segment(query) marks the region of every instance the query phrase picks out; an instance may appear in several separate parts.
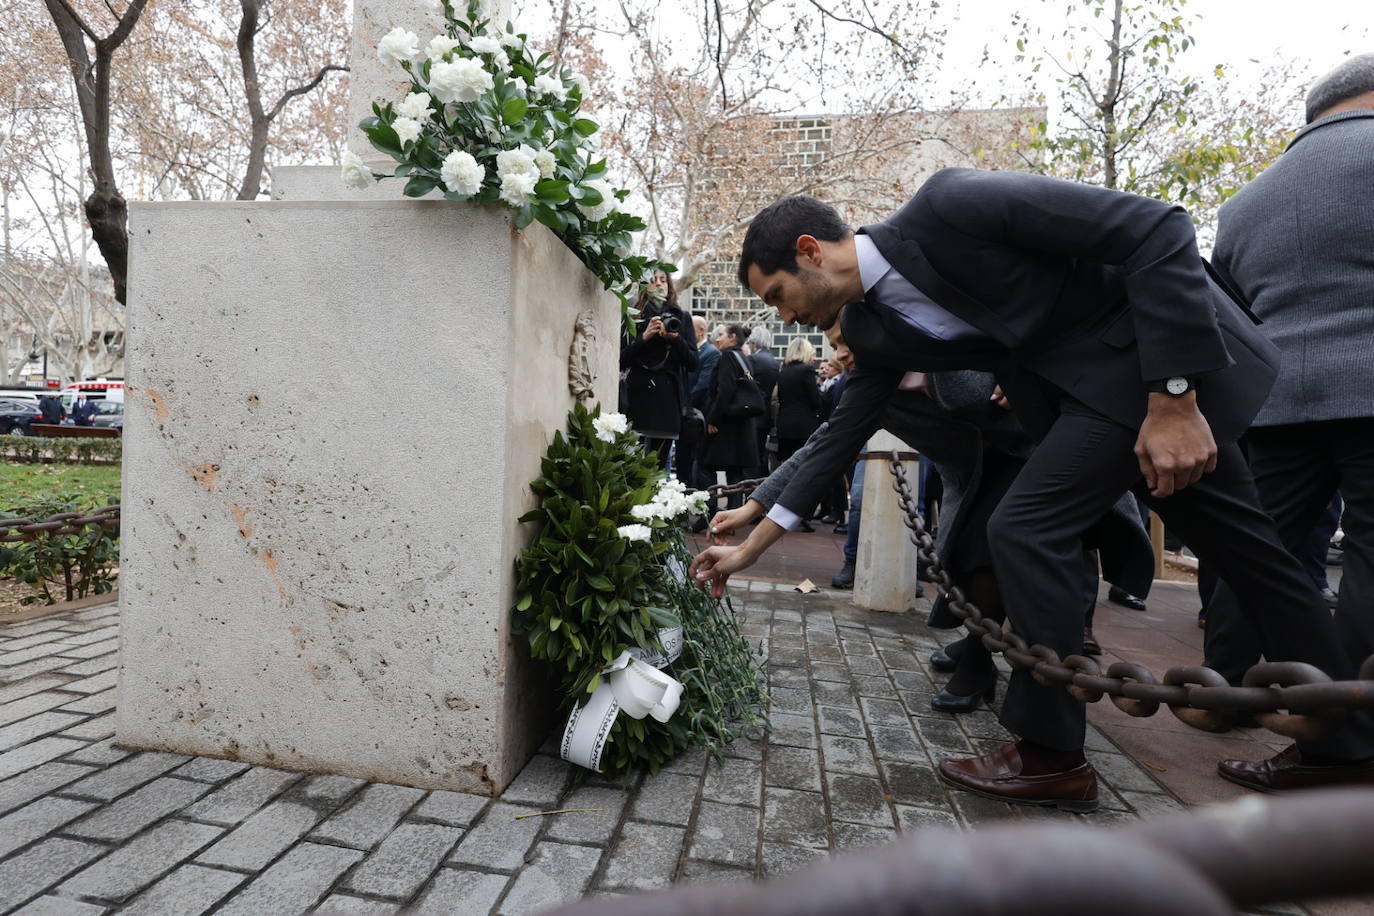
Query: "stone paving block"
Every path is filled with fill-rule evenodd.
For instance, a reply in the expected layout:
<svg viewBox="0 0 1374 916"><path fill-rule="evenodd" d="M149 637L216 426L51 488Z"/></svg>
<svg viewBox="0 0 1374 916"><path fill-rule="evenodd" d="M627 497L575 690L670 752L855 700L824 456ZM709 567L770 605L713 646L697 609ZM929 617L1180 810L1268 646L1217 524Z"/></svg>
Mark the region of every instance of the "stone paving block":
<svg viewBox="0 0 1374 916"><path fill-rule="evenodd" d="M699 783L696 777L662 771L646 778L634 798L630 814L634 818L676 825L688 825L694 806Z"/></svg>
<svg viewBox="0 0 1374 916"><path fill-rule="evenodd" d="M31 741L61 731L83 721L83 716L55 711L48 711L19 721L0 728L0 754L14 750Z"/></svg>
<svg viewBox="0 0 1374 916"><path fill-rule="evenodd" d="M832 820L879 826L891 826L893 822L892 812L885 798L881 783L875 778L845 774L826 773Z"/></svg>
<svg viewBox="0 0 1374 916"><path fill-rule="evenodd" d="M848 823L836 823L833 827L836 851L844 851L886 845L895 841L899 837L895 829Z"/></svg>
<svg viewBox="0 0 1374 916"><path fill-rule="evenodd" d="M98 693L115 688L117 679L117 671L110 669L99 674L72 681L63 686L63 690L89 695Z"/></svg>
<svg viewBox="0 0 1374 916"><path fill-rule="evenodd" d="M106 801L111 800L163 774L187 760L185 756L158 752L145 752L103 770L63 790L74 794Z"/></svg>
<svg viewBox="0 0 1374 916"><path fill-rule="evenodd" d="M94 803L46 796L0 818L0 859L97 807Z"/></svg>
<svg viewBox="0 0 1374 916"><path fill-rule="evenodd" d="M67 682L70 678L62 676L49 674L25 678L12 683L5 676L5 672L0 670L0 704L6 704L18 699L58 687Z"/></svg>
<svg viewBox="0 0 1374 916"><path fill-rule="evenodd" d="M924 745L910 726L904 727L871 726L870 731L877 756L881 759L915 762L924 762L928 759L924 749Z"/></svg>
<svg viewBox="0 0 1374 916"><path fill-rule="evenodd" d="M820 718L820 729L823 734L860 738L866 737L867 733L864 723L857 709L839 707L819 706L817 710Z"/></svg>
<svg viewBox="0 0 1374 916"><path fill-rule="evenodd" d="M65 619L49 617L41 618L32 621L0 627L0 636L8 638L17 638L41 632L59 629L66 623Z"/></svg>
<svg viewBox="0 0 1374 916"><path fill-rule="evenodd" d="M959 724L967 735L973 739L987 739L1002 743L1008 743L1014 739L998 720L996 714L986 709L982 709L974 713L958 716Z"/></svg>
<svg viewBox="0 0 1374 916"><path fill-rule="evenodd" d="M866 638L855 636L848 636L840 639L840 645L845 656L851 658L871 658L876 657L877 653L871 640Z"/></svg>
<svg viewBox="0 0 1374 916"><path fill-rule="evenodd" d="M46 890L74 871L108 851L108 847L64 838L48 838L0 864L0 905L15 906Z"/></svg>
<svg viewBox="0 0 1374 916"><path fill-rule="evenodd" d="M69 753L87 747L86 742L57 737L46 737L26 743L0 754L0 779L4 779Z"/></svg>
<svg viewBox="0 0 1374 916"><path fill-rule="evenodd" d="M812 688L815 704L819 706L834 707L841 707L855 712L859 710L858 699L846 679L845 683L836 683L825 681L813 681Z"/></svg>
<svg viewBox="0 0 1374 916"><path fill-rule="evenodd" d="M503 891L509 879L507 875L497 875L445 867L440 870L415 907L408 911L409 916L455 916L468 913L478 916L489 912Z"/></svg>
<svg viewBox="0 0 1374 916"><path fill-rule="evenodd" d="M158 779L141 788L98 810L85 819L66 829L68 833L90 838L111 841L125 840L149 825L193 802L211 788L204 784L167 777Z"/></svg>
<svg viewBox="0 0 1374 916"><path fill-rule="evenodd" d="M775 746L769 752L766 768L766 784L771 786L820 792L821 786L819 754L815 751L798 748Z"/></svg>
<svg viewBox="0 0 1374 916"><path fill-rule="evenodd" d="M1086 756L1097 772L1100 779L1106 781L1117 791L1155 793L1163 791L1161 786L1142 768L1133 761L1120 754L1088 751Z"/></svg>
<svg viewBox="0 0 1374 916"><path fill-rule="evenodd" d="M946 787L933 767L925 763L882 761L883 775L893 800L899 804L930 807L947 806Z"/></svg>
<svg viewBox="0 0 1374 916"><path fill-rule="evenodd" d="M949 795L953 800L958 814L965 823L971 826L988 823L1004 822L1016 816L1017 812L1014 806L988 798L955 789L950 791Z"/></svg>
<svg viewBox="0 0 1374 916"><path fill-rule="evenodd" d="M682 774L700 777L704 770L705 765L709 757L708 751L701 747L692 747L680 755L670 763L662 768L660 772L665 773Z"/></svg>
<svg viewBox="0 0 1374 916"><path fill-rule="evenodd" d="M98 644L108 641L112 642L117 639L118 627L113 625L93 626L75 623L63 628L67 634L60 640L59 644L65 647L77 647ZM66 652L60 652L56 654L71 654Z"/></svg>
<svg viewBox="0 0 1374 916"><path fill-rule="evenodd" d="M947 807L927 808L898 804L896 808L899 827L902 832L907 833L930 829L935 829L959 826L959 821Z"/></svg>
<svg viewBox="0 0 1374 916"><path fill-rule="evenodd" d="M97 916L106 912L106 907L100 905L83 902L53 895L46 895L13 912L13 916Z"/></svg>
<svg viewBox="0 0 1374 916"><path fill-rule="evenodd" d="M683 862L676 883L687 884L749 880L755 876L753 867L730 866L716 862L689 860Z"/></svg>
<svg viewBox="0 0 1374 916"><path fill-rule="evenodd" d="M533 805L548 809L555 808L567 785L572 773L572 765L559 758L537 754L526 765L502 795L502 800L512 803Z"/></svg>
<svg viewBox="0 0 1374 916"><path fill-rule="evenodd" d="M368 782L362 779L334 774L313 776L303 783L297 785L291 793L315 803L337 806Z"/></svg>
<svg viewBox="0 0 1374 916"><path fill-rule="evenodd" d="M312 916L388 916L399 913L401 909L399 905L342 894L334 894L327 899L311 912Z"/></svg>
<svg viewBox="0 0 1374 916"><path fill-rule="evenodd" d="M802 715L809 714L813 704L810 691L805 687L774 687L771 691L773 709L779 711ZM809 685L809 680L802 683Z"/></svg>
<svg viewBox="0 0 1374 916"><path fill-rule="evenodd" d="M803 669L797 668L775 668L766 672L770 690L777 688L802 688L809 682L809 677Z"/></svg>
<svg viewBox="0 0 1374 916"><path fill-rule="evenodd" d="M177 820L170 820L135 838L63 883L59 891L67 895L91 897L117 903L135 894L219 836L222 832L219 828Z"/></svg>
<svg viewBox="0 0 1374 916"><path fill-rule="evenodd" d="M818 792L805 792L771 787L767 792L763 824L763 837L765 841L788 843L821 849L830 848L829 823L827 818L824 797Z"/></svg>
<svg viewBox="0 0 1374 916"><path fill-rule="evenodd" d="M260 810L197 858L198 863L248 870L260 869L306 834L320 820L320 814L308 806L291 801L279 800Z"/></svg>
<svg viewBox="0 0 1374 916"><path fill-rule="evenodd" d="M466 827L473 823L491 800L487 797L448 791L437 790L430 793L412 814L412 818L438 821L446 825Z"/></svg>
<svg viewBox="0 0 1374 916"><path fill-rule="evenodd" d="M220 783L248 769L250 765L242 762L209 758L196 758L173 771L172 775L204 782Z"/></svg>
<svg viewBox="0 0 1374 916"><path fill-rule="evenodd" d="M745 867L754 869L761 810L704 801L700 806L689 853L691 858Z"/></svg>
<svg viewBox="0 0 1374 916"><path fill-rule="evenodd" d="M425 794L424 790L408 787L374 783L362 791L347 808L325 821L313 834L313 838L330 841L360 849L370 849L383 839L405 815Z"/></svg>
<svg viewBox="0 0 1374 916"><path fill-rule="evenodd" d="M85 677L91 676L115 670L118 664L116 651L109 651L104 654L57 669L57 673Z"/></svg>
<svg viewBox="0 0 1374 916"><path fill-rule="evenodd" d="M876 777L878 773L876 761L868 741L860 738L853 738L830 735L822 735L822 753L824 769L828 772L846 773Z"/></svg>
<svg viewBox="0 0 1374 916"><path fill-rule="evenodd" d="M103 766L120 761L130 756L134 752L114 747L112 738L106 738L84 746L79 750L67 755L64 759L68 761Z"/></svg>
<svg viewBox="0 0 1374 916"><path fill-rule="evenodd" d="M724 762L708 761L703 790L703 798L713 801L754 806L759 806L762 783L762 761L728 759Z"/></svg>
<svg viewBox="0 0 1374 916"><path fill-rule="evenodd" d="M871 725L878 725L896 727L909 725L909 716L903 704L895 699L883 699L871 697L862 697L860 702L866 721Z"/></svg>
<svg viewBox="0 0 1374 916"><path fill-rule="evenodd" d="M518 815L537 813L541 809L494 802L477 824L468 831L450 857L449 862L462 865L474 865L494 870L511 871L519 867L541 826L539 816L516 819Z"/></svg>
<svg viewBox="0 0 1374 916"><path fill-rule="evenodd" d="M723 752L727 757L762 761L764 749L767 745L765 738L738 738L723 748Z"/></svg>
<svg viewBox="0 0 1374 916"><path fill-rule="evenodd" d="M891 696L892 690L892 682L886 677L872 676L860 673L853 673L849 680L855 690L861 698L870 697L887 698Z"/></svg>
<svg viewBox="0 0 1374 916"><path fill-rule="evenodd" d="M627 793L618 789L584 786L568 794L560 804L559 808L578 809L602 809L598 811L577 811L551 816L546 836L551 839L571 842L604 844L608 842L619 821L621 812L627 800Z"/></svg>
<svg viewBox="0 0 1374 916"><path fill-rule="evenodd" d="M63 711L74 712L95 715L113 711L116 705L116 689L110 689L66 703L59 708Z"/></svg>
<svg viewBox="0 0 1374 916"><path fill-rule="evenodd" d="M768 738L770 745L783 745L815 749L818 745L815 723L811 715L800 716L783 713L774 713L769 716L771 729Z"/></svg>
<svg viewBox="0 0 1374 916"><path fill-rule="evenodd" d="M255 767L221 786L184 811L184 815L198 820L227 825L234 825L244 820L284 789L301 778L301 774L262 767Z"/></svg>
<svg viewBox="0 0 1374 916"><path fill-rule="evenodd" d="M121 916L198 916L215 905L235 888L248 880L248 876L232 872L190 864L181 866L138 897L128 906L120 911Z"/></svg>
<svg viewBox="0 0 1374 916"><path fill-rule="evenodd" d="M16 666L25 662L52 655L61 654L53 646L61 643L45 643L14 650L6 651L0 646L0 668L6 668Z"/></svg>
<svg viewBox="0 0 1374 916"><path fill-rule="evenodd" d="M853 677L866 676L877 677L886 680L886 669L882 661L876 657L846 655L848 666ZM890 684L887 691L890 692Z"/></svg>
<svg viewBox="0 0 1374 916"><path fill-rule="evenodd" d="M851 677L848 667L842 664L817 661L810 666L811 677L814 681L823 682L835 682L849 685Z"/></svg>
<svg viewBox="0 0 1374 916"><path fill-rule="evenodd" d="M824 850L777 843L765 842L762 846L761 858L762 862L761 871L763 877L775 877L795 871L825 857L826 853Z"/></svg>
<svg viewBox="0 0 1374 916"><path fill-rule="evenodd" d="M896 670L891 672L892 681L897 685L899 690L916 691L929 691L934 692L932 682L929 677L918 671L904 670Z"/></svg>
<svg viewBox="0 0 1374 916"><path fill-rule="evenodd" d="M7 652L30 648L30 647L60 640L67 634L55 629L46 630L28 635L12 638L0 638L0 650ZM0 629L0 633L6 632Z"/></svg>
<svg viewBox="0 0 1374 916"><path fill-rule="evenodd" d="M956 721L932 717L918 716L910 720L916 727L926 747L936 746L962 752L971 751L971 745Z"/></svg>
<svg viewBox="0 0 1374 916"><path fill-rule="evenodd" d="M87 660L99 658L112 655L117 648L117 638L107 638L103 640L92 639L88 644L72 646L68 640L58 655L65 659L78 660L82 659ZM103 633L99 635L109 636Z"/></svg>
<svg viewBox="0 0 1374 916"><path fill-rule="evenodd" d="M622 888L645 890L668 887L671 883L678 867L686 832L684 828L627 822L608 859L607 867L599 883L601 888Z"/></svg>
<svg viewBox="0 0 1374 916"><path fill-rule="evenodd" d="M294 848L235 895L216 912L222 916L297 916L315 904L328 890L341 874L357 862L365 854L357 850L306 842Z"/></svg>
<svg viewBox="0 0 1374 916"><path fill-rule="evenodd" d="M46 764L0 782L0 816L36 798L94 772L90 767L57 762Z"/></svg>
<svg viewBox="0 0 1374 916"><path fill-rule="evenodd" d="M545 841L537 846L527 865L519 873L499 909L500 916L528 916L577 899L584 893L603 853L603 849L553 843Z"/></svg>
<svg viewBox="0 0 1374 916"><path fill-rule="evenodd" d="M51 690L29 695L0 706L0 726L6 726L37 714L68 704L72 701L78 699L78 695Z"/></svg>
<svg viewBox="0 0 1374 916"><path fill-rule="evenodd" d="M431 824L401 824L381 844L344 882L344 888L361 893L405 900L420 890L465 832L460 828Z"/></svg>
<svg viewBox="0 0 1374 916"><path fill-rule="evenodd" d="M64 729L60 736L96 741L101 741L114 736L114 717L111 713L77 720L80 724Z"/></svg>
<svg viewBox="0 0 1374 916"><path fill-rule="evenodd" d="M838 663L845 658L838 647L810 644L807 649L808 654L813 664L819 662Z"/></svg>
<svg viewBox="0 0 1374 916"><path fill-rule="evenodd" d="M1164 794L1138 792L1132 791L1121 791L1120 796L1130 807L1134 812L1143 817L1172 814L1185 810L1185 806L1172 797Z"/></svg>

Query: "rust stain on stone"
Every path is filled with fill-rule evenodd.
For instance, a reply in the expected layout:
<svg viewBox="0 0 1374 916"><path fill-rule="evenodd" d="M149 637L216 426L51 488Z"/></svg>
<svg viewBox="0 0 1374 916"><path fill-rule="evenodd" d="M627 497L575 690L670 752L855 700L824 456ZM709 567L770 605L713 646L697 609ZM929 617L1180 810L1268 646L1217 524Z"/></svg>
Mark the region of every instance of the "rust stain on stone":
<svg viewBox="0 0 1374 916"><path fill-rule="evenodd" d="M225 502L234 518L240 536L246 539L252 536L253 530L253 524L245 519L249 510L238 506L231 502Z"/></svg>
<svg viewBox="0 0 1374 916"><path fill-rule="evenodd" d="M215 479L220 469L220 465L210 462L202 462L197 469L188 466L187 470L191 477L212 493L215 489Z"/></svg>
<svg viewBox="0 0 1374 916"><path fill-rule="evenodd" d="M270 549L260 550L252 547L251 553L263 563L272 579L275 586L284 602L288 604L292 603L292 598L278 575L278 560ZM293 626L292 631L300 629Z"/></svg>
<svg viewBox="0 0 1374 916"><path fill-rule="evenodd" d="M166 420L169 414L164 397L160 392L154 389L144 387L140 389L146 393L152 400L155 413L155 417L158 422L162 422Z"/></svg>

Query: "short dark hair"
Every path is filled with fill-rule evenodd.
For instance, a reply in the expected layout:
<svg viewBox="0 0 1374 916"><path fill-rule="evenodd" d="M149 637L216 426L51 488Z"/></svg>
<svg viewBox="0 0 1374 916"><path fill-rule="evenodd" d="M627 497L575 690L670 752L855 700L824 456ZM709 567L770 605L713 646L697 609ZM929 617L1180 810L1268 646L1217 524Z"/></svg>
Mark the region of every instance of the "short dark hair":
<svg viewBox="0 0 1374 916"><path fill-rule="evenodd" d="M726 334L735 338L737 346L741 346L747 341L750 331L748 327L738 324L731 324L726 327Z"/></svg>
<svg viewBox="0 0 1374 916"><path fill-rule="evenodd" d="M761 211L751 221L744 238L737 273L740 284L747 288L749 266L756 265L765 274L772 274L780 269L795 275L798 271L795 248L796 239L803 235L810 235L820 240L830 242L840 241L853 233L835 208L811 197L795 196L778 200Z"/></svg>

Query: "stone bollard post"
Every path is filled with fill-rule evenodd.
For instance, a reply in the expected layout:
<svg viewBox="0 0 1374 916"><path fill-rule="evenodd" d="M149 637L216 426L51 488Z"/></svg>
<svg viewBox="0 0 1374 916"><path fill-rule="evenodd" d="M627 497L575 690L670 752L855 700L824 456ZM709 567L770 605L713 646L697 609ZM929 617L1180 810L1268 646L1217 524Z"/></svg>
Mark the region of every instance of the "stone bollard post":
<svg viewBox="0 0 1374 916"><path fill-rule="evenodd" d="M904 517L893 488L887 461L871 460L865 474L861 530L857 550L853 601L858 606L880 611L901 612L912 607L917 581L917 552L903 521ZM913 450L889 432L881 431L869 440L867 451ZM910 480L917 480L917 461L906 462Z"/></svg>

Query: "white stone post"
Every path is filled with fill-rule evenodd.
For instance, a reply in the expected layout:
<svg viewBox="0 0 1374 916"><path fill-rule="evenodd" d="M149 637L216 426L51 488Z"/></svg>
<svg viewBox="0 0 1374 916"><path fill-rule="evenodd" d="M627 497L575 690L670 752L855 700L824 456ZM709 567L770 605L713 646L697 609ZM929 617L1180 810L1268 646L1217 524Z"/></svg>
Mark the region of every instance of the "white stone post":
<svg viewBox="0 0 1374 916"><path fill-rule="evenodd" d="M904 516L892 486L893 480L886 461L871 460L865 471L861 527L857 550L853 601L858 606L880 611L903 612L912 607L917 583L917 552L903 521ZM891 433L883 431L870 438L867 451L914 451ZM905 462L909 481L917 482L917 462Z"/></svg>

